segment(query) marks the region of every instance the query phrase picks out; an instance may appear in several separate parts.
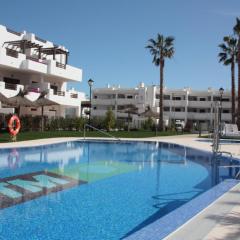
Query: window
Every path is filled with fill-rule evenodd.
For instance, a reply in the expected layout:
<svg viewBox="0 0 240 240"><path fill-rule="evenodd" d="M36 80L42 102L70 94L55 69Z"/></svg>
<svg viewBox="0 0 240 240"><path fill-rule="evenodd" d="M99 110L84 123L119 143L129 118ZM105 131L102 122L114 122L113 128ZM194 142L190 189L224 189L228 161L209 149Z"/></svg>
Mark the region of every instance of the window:
<svg viewBox="0 0 240 240"><path fill-rule="evenodd" d="M3 81L6 83L13 84L20 84L20 81L21 80L12 78L4 77Z"/></svg>
<svg viewBox="0 0 240 240"><path fill-rule="evenodd" d="M224 109L223 108L222 113L230 113L230 110L228 109Z"/></svg>
<svg viewBox="0 0 240 240"><path fill-rule="evenodd" d="M181 97L177 97L173 96L172 100L176 100L177 101L181 100Z"/></svg>
<svg viewBox="0 0 240 240"><path fill-rule="evenodd" d="M125 99L125 95L123 94L118 94L118 98L121 99Z"/></svg>
<svg viewBox="0 0 240 240"><path fill-rule="evenodd" d="M126 107L123 105L118 105L117 108L117 110L122 110Z"/></svg>
<svg viewBox="0 0 240 240"><path fill-rule="evenodd" d="M97 95L94 95L94 99L97 99Z"/></svg>
<svg viewBox="0 0 240 240"><path fill-rule="evenodd" d="M205 113L207 111L204 109L199 109L199 113Z"/></svg>
<svg viewBox="0 0 240 240"><path fill-rule="evenodd" d="M163 109L165 112L169 112L170 111L170 107L164 107Z"/></svg>
<svg viewBox="0 0 240 240"><path fill-rule="evenodd" d="M199 101L206 101L206 98L199 98Z"/></svg>
<svg viewBox="0 0 240 240"><path fill-rule="evenodd" d="M53 92L56 96L58 88L58 87L54 85L50 85L50 89L53 89Z"/></svg>
<svg viewBox="0 0 240 240"><path fill-rule="evenodd" d="M191 101L197 101L197 97L195 96L188 96L188 100Z"/></svg>
<svg viewBox="0 0 240 240"><path fill-rule="evenodd" d="M197 109L195 108L188 108L188 112L197 112Z"/></svg>
<svg viewBox="0 0 240 240"><path fill-rule="evenodd" d="M164 97L164 100L170 100L170 95L164 95L163 99Z"/></svg>
<svg viewBox="0 0 240 240"><path fill-rule="evenodd" d="M132 99L133 97L134 96L131 95L127 96L127 99Z"/></svg>

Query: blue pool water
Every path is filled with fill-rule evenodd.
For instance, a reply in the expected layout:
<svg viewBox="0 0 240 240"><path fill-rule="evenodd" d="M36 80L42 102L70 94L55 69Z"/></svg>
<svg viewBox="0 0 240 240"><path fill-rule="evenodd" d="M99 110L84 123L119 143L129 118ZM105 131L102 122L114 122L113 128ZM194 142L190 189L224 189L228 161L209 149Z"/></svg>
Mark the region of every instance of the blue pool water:
<svg viewBox="0 0 240 240"><path fill-rule="evenodd" d="M229 172L225 169L218 173L211 163L212 158L211 154L167 143L129 142L83 142L77 141L31 148L8 149L0 150L0 189L0 239L9 240L37 240L41 239L48 240L82 240L93 240L120 239L126 237L170 212L209 189L223 179L229 176ZM37 174L35 180L45 176L46 172L58 175L50 175L66 177L62 182L73 180L79 182L73 186L53 192L47 192L48 188L57 183L51 180L43 182L45 187L42 195L35 197L31 200L27 200L27 196L31 196L33 188L37 191L44 189L33 183L30 187L26 184L21 183L13 188L9 185L16 184L16 179L29 180L25 177L30 174ZM19 203L6 206L4 201L13 195L6 196L6 186L16 192L19 191L22 196ZM26 189L25 193L20 189Z"/></svg>

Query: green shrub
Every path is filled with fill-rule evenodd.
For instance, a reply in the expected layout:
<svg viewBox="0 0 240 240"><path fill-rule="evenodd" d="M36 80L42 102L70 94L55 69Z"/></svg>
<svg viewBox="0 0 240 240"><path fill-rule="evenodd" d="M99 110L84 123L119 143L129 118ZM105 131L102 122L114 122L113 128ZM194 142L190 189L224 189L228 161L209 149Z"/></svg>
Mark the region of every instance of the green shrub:
<svg viewBox="0 0 240 240"><path fill-rule="evenodd" d="M115 127L115 117L113 112L110 108L106 113L104 121L105 127L106 130L109 131Z"/></svg>

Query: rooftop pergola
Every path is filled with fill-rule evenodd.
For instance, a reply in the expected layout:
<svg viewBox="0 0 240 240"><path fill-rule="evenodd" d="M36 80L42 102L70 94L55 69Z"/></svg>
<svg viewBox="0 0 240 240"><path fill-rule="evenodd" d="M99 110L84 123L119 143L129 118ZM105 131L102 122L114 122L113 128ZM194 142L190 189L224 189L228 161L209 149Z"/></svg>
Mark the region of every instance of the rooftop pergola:
<svg viewBox="0 0 240 240"><path fill-rule="evenodd" d="M68 60L69 52L66 50L64 50L55 45L54 47L43 48L43 46L33 42L26 40L20 40L16 41L8 41L3 43L11 46L20 48L20 51L24 54L26 53L26 49L32 49L30 48L37 49L38 51L38 58L41 59L41 54L52 55L54 60L55 60L56 55L60 54L64 54L65 56L65 65L67 64Z"/></svg>
<svg viewBox="0 0 240 240"><path fill-rule="evenodd" d="M65 56L65 64L67 64L69 53L67 50L64 50L56 46L48 48L42 48L40 49L41 53L43 53L47 55L52 55L54 60L55 60L56 55L59 54L64 54Z"/></svg>
<svg viewBox="0 0 240 240"><path fill-rule="evenodd" d="M26 50L27 49L32 49L30 48L38 49L38 50L42 48L42 45L37 44L27 40L19 40L17 41L10 41L4 42L4 44L11 45L11 46L20 48L21 51L24 55Z"/></svg>

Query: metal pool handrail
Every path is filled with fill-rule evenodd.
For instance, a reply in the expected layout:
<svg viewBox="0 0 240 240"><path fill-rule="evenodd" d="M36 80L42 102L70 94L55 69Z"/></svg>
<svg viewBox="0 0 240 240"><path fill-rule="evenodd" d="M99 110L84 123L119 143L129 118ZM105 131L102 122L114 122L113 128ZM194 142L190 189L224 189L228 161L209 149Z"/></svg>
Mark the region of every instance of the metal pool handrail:
<svg viewBox="0 0 240 240"><path fill-rule="evenodd" d="M106 135L106 136L114 138L116 140L121 141L121 139L116 137L115 136L108 133L99 129L88 124L84 124L84 141L85 139L86 131L86 127L92 128L93 129L101 133Z"/></svg>

